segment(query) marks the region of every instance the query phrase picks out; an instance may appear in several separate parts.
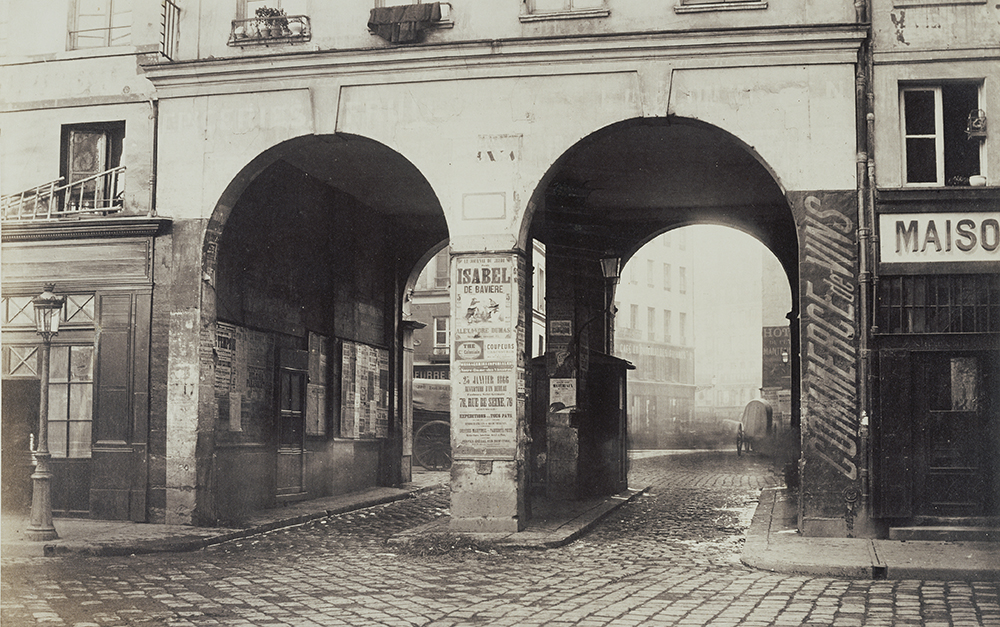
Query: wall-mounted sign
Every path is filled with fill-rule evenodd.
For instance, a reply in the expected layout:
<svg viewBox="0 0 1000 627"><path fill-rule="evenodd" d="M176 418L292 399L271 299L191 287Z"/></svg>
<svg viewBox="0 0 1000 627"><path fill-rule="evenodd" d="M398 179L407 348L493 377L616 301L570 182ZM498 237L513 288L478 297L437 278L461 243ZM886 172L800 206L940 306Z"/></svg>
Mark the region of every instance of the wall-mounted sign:
<svg viewBox="0 0 1000 627"><path fill-rule="evenodd" d="M918 263L1000 261L1000 212L975 212L964 213L880 214L879 219L879 233L881 263Z"/></svg>

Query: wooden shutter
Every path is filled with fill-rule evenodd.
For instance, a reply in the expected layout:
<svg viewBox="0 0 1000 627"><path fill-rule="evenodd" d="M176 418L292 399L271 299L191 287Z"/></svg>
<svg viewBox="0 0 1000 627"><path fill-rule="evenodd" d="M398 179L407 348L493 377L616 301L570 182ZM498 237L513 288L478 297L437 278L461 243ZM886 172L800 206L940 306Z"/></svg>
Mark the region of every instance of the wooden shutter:
<svg viewBox="0 0 1000 627"><path fill-rule="evenodd" d="M881 518L900 518L913 516L913 490L915 463L912 432L915 428L911 400L911 385L912 359L909 350L881 350L879 354L879 384L877 404L877 414L872 421L872 479L874 516Z"/></svg>

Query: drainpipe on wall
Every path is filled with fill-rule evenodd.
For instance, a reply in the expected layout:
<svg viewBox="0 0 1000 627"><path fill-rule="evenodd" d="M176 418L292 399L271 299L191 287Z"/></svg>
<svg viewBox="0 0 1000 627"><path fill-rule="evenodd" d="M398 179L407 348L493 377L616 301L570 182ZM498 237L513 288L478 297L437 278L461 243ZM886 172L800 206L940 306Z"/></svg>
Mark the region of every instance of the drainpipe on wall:
<svg viewBox="0 0 1000 627"><path fill-rule="evenodd" d="M149 217L156 217L156 193L158 153L158 99L154 97L149 99L150 109L151 107L150 117L152 124L152 144L151 167L149 182L150 198L149 196L148 213Z"/></svg>
<svg viewBox="0 0 1000 627"><path fill-rule="evenodd" d="M870 489L869 417L871 410L871 362L870 335L873 329L873 297L874 291L873 254L874 203L875 197L873 143L874 124L872 82L872 45L871 28L869 23L867 39L860 46L856 82L856 97L858 134L857 157L858 219L857 229L859 256L859 349L860 357L858 367L859 453L860 505L859 520L867 526L871 514ZM871 13L870 0L857 0L855 7L859 22L864 24Z"/></svg>

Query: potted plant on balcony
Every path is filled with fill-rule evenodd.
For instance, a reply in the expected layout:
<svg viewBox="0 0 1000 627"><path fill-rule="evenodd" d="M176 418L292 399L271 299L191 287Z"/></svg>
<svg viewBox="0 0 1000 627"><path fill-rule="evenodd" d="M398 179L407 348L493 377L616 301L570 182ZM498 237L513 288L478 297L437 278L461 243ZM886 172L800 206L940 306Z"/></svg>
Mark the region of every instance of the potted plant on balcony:
<svg viewBox="0 0 1000 627"><path fill-rule="evenodd" d="M287 30L288 22L283 10L265 6L257 8L255 13L258 28L262 37L280 37Z"/></svg>

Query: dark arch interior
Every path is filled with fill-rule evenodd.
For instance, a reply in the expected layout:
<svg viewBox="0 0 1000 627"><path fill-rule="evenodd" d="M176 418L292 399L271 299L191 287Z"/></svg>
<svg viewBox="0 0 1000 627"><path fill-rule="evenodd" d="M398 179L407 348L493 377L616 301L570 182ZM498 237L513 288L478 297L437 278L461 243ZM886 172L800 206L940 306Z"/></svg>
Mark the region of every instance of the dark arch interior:
<svg viewBox="0 0 1000 627"><path fill-rule="evenodd" d="M795 224L785 196L769 170L757 160L745 144L723 131L696 121L670 118L633 120L610 126L579 141L550 170L537 195L529 234L549 246L561 246L602 255L610 251L625 259L659 232L687 224L710 223L732 226L756 237L776 254L794 286L797 275L797 238Z"/></svg>
<svg viewBox="0 0 1000 627"><path fill-rule="evenodd" d="M448 234L442 209L428 182L410 162L382 144L362 138L338 135L308 138L283 144L268 155L269 163L240 191L222 228L218 246L217 315L221 319L268 328L308 328L333 334L356 333L345 321L345 315L357 323L358 311L341 313L348 302L356 310L381 311L379 326L392 327L388 320L395 312L392 301L417 262ZM385 337L372 337L367 340L385 342Z"/></svg>

